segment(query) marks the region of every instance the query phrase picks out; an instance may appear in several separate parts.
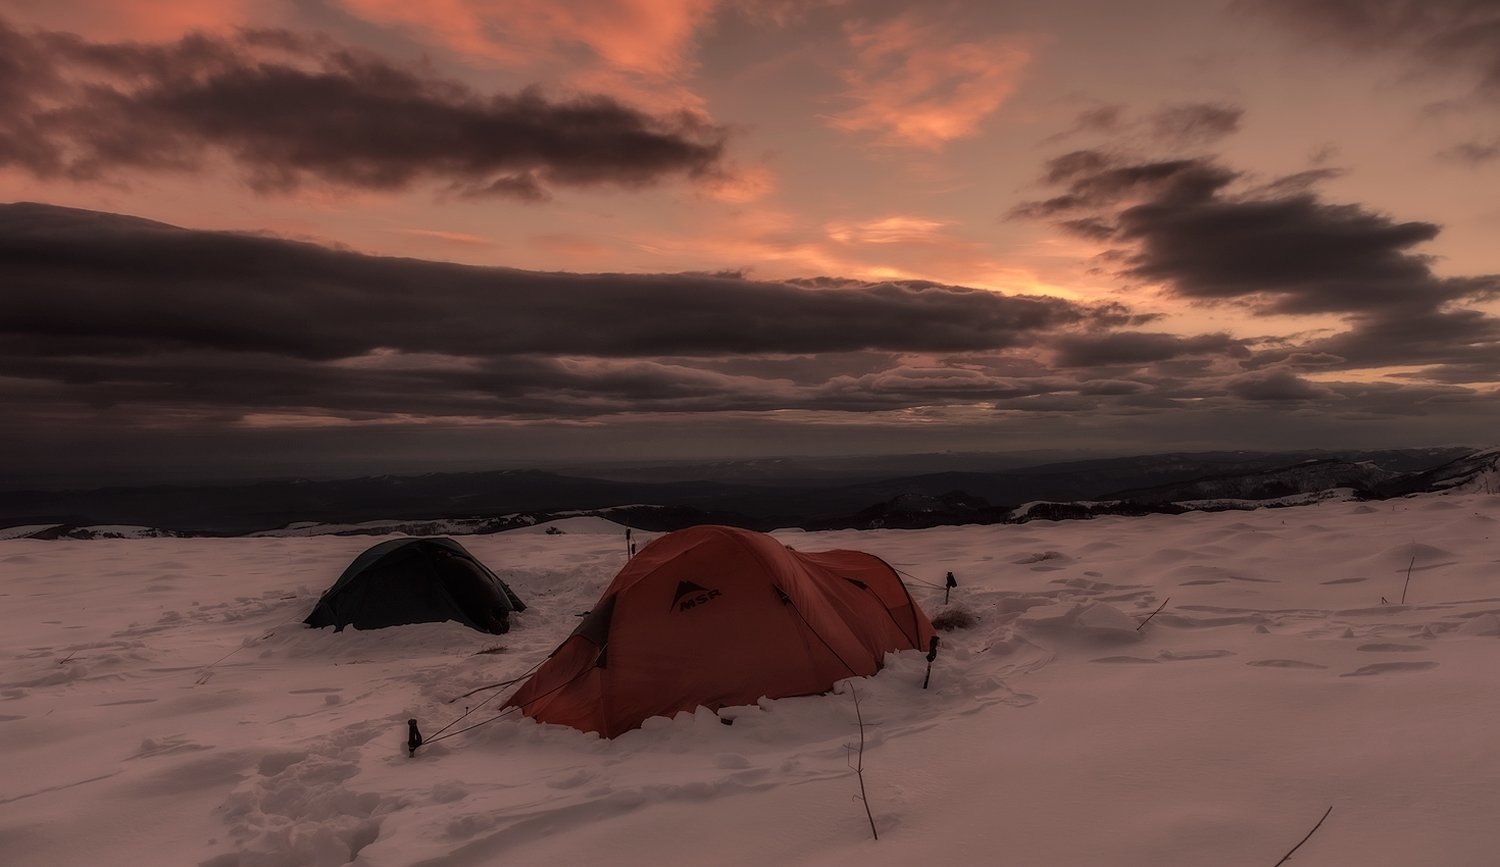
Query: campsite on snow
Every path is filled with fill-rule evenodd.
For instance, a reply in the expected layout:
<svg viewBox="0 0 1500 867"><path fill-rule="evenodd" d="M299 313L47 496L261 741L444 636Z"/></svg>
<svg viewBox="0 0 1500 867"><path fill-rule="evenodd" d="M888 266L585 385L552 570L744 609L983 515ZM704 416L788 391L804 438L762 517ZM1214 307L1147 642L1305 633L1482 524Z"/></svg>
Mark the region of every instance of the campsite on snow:
<svg viewBox="0 0 1500 867"><path fill-rule="evenodd" d="M53 0L0 0L0 867L1500 867L1500 0Z"/></svg>
<svg viewBox="0 0 1500 867"><path fill-rule="evenodd" d="M7 773L0 785L0 847L14 864L162 863L236 867L540 864L737 864L1273 865L1296 845L1294 864L1494 864L1493 804L1500 768L1491 758L1500 699L1492 677L1500 639L1500 501L1492 452L1445 490L1371 502L1333 496L1309 505L899 530L642 532L590 515L440 543L354 536L0 540L0 593L9 614L1 642L0 719ZM410 622L362 630L361 615Z"/></svg>

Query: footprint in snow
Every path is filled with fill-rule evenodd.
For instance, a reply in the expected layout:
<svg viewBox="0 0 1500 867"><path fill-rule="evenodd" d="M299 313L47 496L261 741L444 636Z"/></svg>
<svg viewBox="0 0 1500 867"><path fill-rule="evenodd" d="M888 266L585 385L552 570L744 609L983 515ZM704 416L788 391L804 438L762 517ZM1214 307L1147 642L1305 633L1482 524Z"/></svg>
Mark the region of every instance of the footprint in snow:
<svg viewBox="0 0 1500 867"><path fill-rule="evenodd" d="M1193 651L1178 653L1168 650L1158 652L1158 658L1164 661L1187 661L1218 658L1236 655L1233 651L1222 649Z"/></svg>
<svg viewBox="0 0 1500 867"><path fill-rule="evenodd" d="M212 749L212 746L193 742L182 735L170 735L159 739L147 738L143 740L137 753L129 758L145 758L168 754L183 752L192 752Z"/></svg>
<svg viewBox="0 0 1500 867"><path fill-rule="evenodd" d="M1421 652L1428 649L1424 647L1415 645L1407 645L1395 643L1374 643L1362 645L1357 647L1357 651L1366 652Z"/></svg>
<svg viewBox="0 0 1500 867"><path fill-rule="evenodd" d="M1438 667L1439 663L1432 661L1420 661L1416 662L1388 662L1365 665L1354 671L1343 674L1342 677L1379 675L1385 673L1422 671Z"/></svg>
<svg viewBox="0 0 1500 867"><path fill-rule="evenodd" d="M1249 661L1245 665L1260 667L1285 668L1290 669L1327 669L1324 665L1299 660L1285 659L1265 659Z"/></svg>

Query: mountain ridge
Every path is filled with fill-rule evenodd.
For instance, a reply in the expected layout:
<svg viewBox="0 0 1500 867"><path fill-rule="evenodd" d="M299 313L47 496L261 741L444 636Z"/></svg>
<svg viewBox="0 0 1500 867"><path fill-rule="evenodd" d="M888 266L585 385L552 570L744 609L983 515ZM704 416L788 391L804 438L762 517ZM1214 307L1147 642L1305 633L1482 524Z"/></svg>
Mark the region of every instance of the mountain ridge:
<svg viewBox="0 0 1500 867"><path fill-rule="evenodd" d="M463 526L453 532L496 532L566 514L617 516L644 529L670 529L690 523L731 523L755 529L899 526L914 527L951 523L992 523L1045 516L1070 517L1174 510L1181 501L1265 501L1348 487L1354 496L1379 497L1456 485L1482 476L1497 450L1449 447L1345 452L1333 457L1321 452L1239 452L1171 453L1041 464L999 472L948 471L842 483L749 484L710 480L635 482L581 477L534 469L373 476L331 481L291 480L228 485L203 484L105 488L91 491L0 491L0 526L34 525L66 538L98 538L94 526L188 535L243 535L294 530L295 525L342 527L338 532L445 532L441 526Z"/></svg>

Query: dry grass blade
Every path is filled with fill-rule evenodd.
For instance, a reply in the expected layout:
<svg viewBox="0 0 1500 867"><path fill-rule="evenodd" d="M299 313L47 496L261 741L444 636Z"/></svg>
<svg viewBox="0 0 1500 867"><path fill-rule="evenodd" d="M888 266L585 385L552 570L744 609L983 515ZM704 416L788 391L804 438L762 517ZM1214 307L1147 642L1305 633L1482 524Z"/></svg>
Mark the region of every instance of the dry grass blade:
<svg viewBox="0 0 1500 867"><path fill-rule="evenodd" d="M1141 631L1139 630L1164 609L1170 600L1170 595L1163 600L1160 606L1149 615L1136 627L1136 631Z"/></svg>
<svg viewBox="0 0 1500 867"><path fill-rule="evenodd" d="M871 810L868 802L863 774L863 753L865 742L865 728L862 717L858 695L852 683L850 683L850 692L854 702L857 723L860 737L858 747L846 746L857 758L851 764L859 781L860 793L857 797L864 806L873 838L878 841L878 835Z"/></svg>
<svg viewBox="0 0 1500 867"><path fill-rule="evenodd" d="M1273 867L1278 867L1288 861L1296 851L1312 837L1331 813L1334 806L1330 805L1318 822L1308 833L1304 838L1300 841L1279 860Z"/></svg>
<svg viewBox="0 0 1500 867"><path fill-rule="evenodd" d="M946 631L951 631L959 629L967 629L976 625L978 621L977 615L972 611L960 605L947 609L932 618L932 624L935 629Z"/></svg>

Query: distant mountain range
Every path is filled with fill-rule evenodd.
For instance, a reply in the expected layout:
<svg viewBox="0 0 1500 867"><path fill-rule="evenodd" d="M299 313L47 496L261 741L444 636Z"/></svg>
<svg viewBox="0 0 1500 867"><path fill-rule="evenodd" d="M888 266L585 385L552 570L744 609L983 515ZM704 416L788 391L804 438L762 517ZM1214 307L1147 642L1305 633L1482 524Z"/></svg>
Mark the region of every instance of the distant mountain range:
<svg viewBox="0 0 1500 867"><path fill-rule="evenodd" d="M237 484L164 485L67 491L16 491L0 493L1 537L28 536L80 538L153 534L218 535L410 532L424 534L497 532L563 515L598 514L644 529L668 530L697 523L726 523L760 529L795 526L813 529L927 526L1283 504L1326 497L1331 490L1350 497L1380 498L1432 490L1474 489L1495 484L1497 450L1439 448L1372 451L1168 454L1023 465L1005 456L918 456L826 462L821 473L807 460L672 464L656 473L671 480L654 480L650 466L605 468L611 479L535 470L384 476L328 481L287 480ZM903 466L948 467L940 471L888 476L876 474Z"/></svg>

